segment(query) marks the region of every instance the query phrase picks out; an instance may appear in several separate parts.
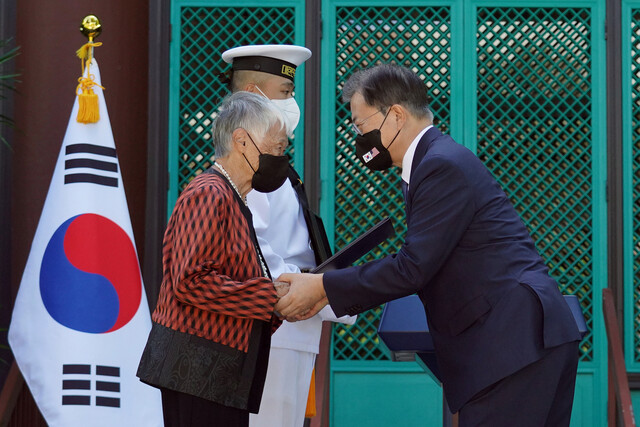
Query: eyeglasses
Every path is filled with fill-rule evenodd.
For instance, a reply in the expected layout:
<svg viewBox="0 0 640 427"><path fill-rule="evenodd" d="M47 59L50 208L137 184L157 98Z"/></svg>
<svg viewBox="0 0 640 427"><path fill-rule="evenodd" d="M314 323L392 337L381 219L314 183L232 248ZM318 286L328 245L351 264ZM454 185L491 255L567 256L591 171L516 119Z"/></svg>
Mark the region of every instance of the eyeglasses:
<svg viewBox="0 0 640 427"><path fill-rule="evenodd" d="M358 125L354 122L351 123L351 127L352 131L356 133L358 135L362 135L363 133L358 126L361 126L370 118L374 116L374 115L378 113L383 113L379 110L378 110L362 120L359 125Z"/></svg>

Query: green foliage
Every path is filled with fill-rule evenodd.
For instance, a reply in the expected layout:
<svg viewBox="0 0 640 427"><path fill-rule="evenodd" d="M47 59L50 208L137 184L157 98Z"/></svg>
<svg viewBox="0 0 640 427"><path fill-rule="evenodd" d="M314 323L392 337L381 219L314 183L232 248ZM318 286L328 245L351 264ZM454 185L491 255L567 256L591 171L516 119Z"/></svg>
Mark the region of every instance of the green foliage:
<svg viewBox="0 0 640 427"><path fill-rule="evenodd" d="M9 48L10 40L0 40L0 103L6 98L8 91L15 91L15 83L19 82L16 78L20 75L16 73L5 73L5 70L10 61L14 59L20 53L18 47ZM13 119L3 114L0 114L0 127L5 125L14 128L15 126ZM9 146L8 142L0 133L0 139L5 145Z"/></svg>
<svg viewBox="0 0 640 427"><path fill-rule="evenodd" d="M9 91L15 91L15 85L18 81L17 78L20 74L7 72L8 66L13 59L19 54L19 47L10 47L11 40L0 40L0 104L6 99ZM4 327L0 327L0 352L5 353L10 348L6 343L6 335L8 328ZM3 114L0 114L0 130L5 126L13 128L16 126L13 119ZM0 132L0 142L11 148L9 143L4 136ZM0 356L0 364L9 366L9 362Z"/></svg>

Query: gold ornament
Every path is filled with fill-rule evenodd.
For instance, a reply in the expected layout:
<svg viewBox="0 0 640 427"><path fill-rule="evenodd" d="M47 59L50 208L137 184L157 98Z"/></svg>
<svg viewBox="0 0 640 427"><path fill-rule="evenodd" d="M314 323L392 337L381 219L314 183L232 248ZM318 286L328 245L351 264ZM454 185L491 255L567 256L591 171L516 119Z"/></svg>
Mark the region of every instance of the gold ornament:
<svg viewBox="0 0 640 427"><path fill-rule="evenodd" d="M81 24L80 30L82 34L88 37L89 42L92 42L94 38L99 36L102 30L101 24L99 19L94 15L89 15L84 17Z"/></svg>
<svg viewBox="0 0 640 427"><path fill-rule="evenodd" d="M102 28L99 19L94 15L89 15L83 18L80 30L88 39L88 42L83 45L76 53L81 60L82 68L82 76L78 80L78 84L76 91L79 106L76 120L83 124L95 123L100 120L99 109L99 101L97 95L92 88L95 86L105 89L94 81L94 76L90 71L93 55L93 49L103 44L92 40L101 34Z"/></svg>

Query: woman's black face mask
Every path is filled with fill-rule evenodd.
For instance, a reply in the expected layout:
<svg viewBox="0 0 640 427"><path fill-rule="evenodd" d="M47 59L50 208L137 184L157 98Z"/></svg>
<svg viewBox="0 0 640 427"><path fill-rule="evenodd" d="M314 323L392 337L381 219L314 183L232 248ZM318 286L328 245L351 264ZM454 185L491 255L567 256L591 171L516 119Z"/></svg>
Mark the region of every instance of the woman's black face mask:
<svg viewBox="0 0 640 427"><path fill-rule="evenodd" d="M374 129L364 134L358 134L355 139L355 145L356 155L367 168L377 171L386 170L392 166L392 159L388 149L397 137L401 129L396 134L390 143L386 148L382 143L380 130L386 120L390 110L385 115L383 121L378 129Z"/></svg>
<svg viewBox="0 0 640 427"><path fill-rule="evenodd" d="M263 154L257 146L251 137L247 132L251 141L259 153L259 165L257 170L253 169L251 164L243 153L243 156L251 168L254 172L251 183L253 189L259 192L266 193L272 192L279 188L284 182L288 176L289 160L286 155L278 156L267 154Z"/></svg>

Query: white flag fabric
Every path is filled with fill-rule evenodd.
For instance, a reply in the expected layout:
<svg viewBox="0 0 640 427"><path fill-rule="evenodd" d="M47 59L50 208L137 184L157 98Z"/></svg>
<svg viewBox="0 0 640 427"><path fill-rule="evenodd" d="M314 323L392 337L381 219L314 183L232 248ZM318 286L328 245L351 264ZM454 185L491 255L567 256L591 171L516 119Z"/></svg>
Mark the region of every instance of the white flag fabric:
<svg viewBox="0 0 640 427"><path fill-rule="evenodd" d="M142 281L122 179L104 96L101 89L95 85L94 90L98 97L100 117L98 123L84 124L76 122L78 103L76 99L16 299L9 332L9 342L19 367L44 418L50 426L78 427L97 426L159 426L163 425L160 391L141 383L135 373L151 327L150 315ZM99 69L94 59L90 71L100 85Z"/></svg>

